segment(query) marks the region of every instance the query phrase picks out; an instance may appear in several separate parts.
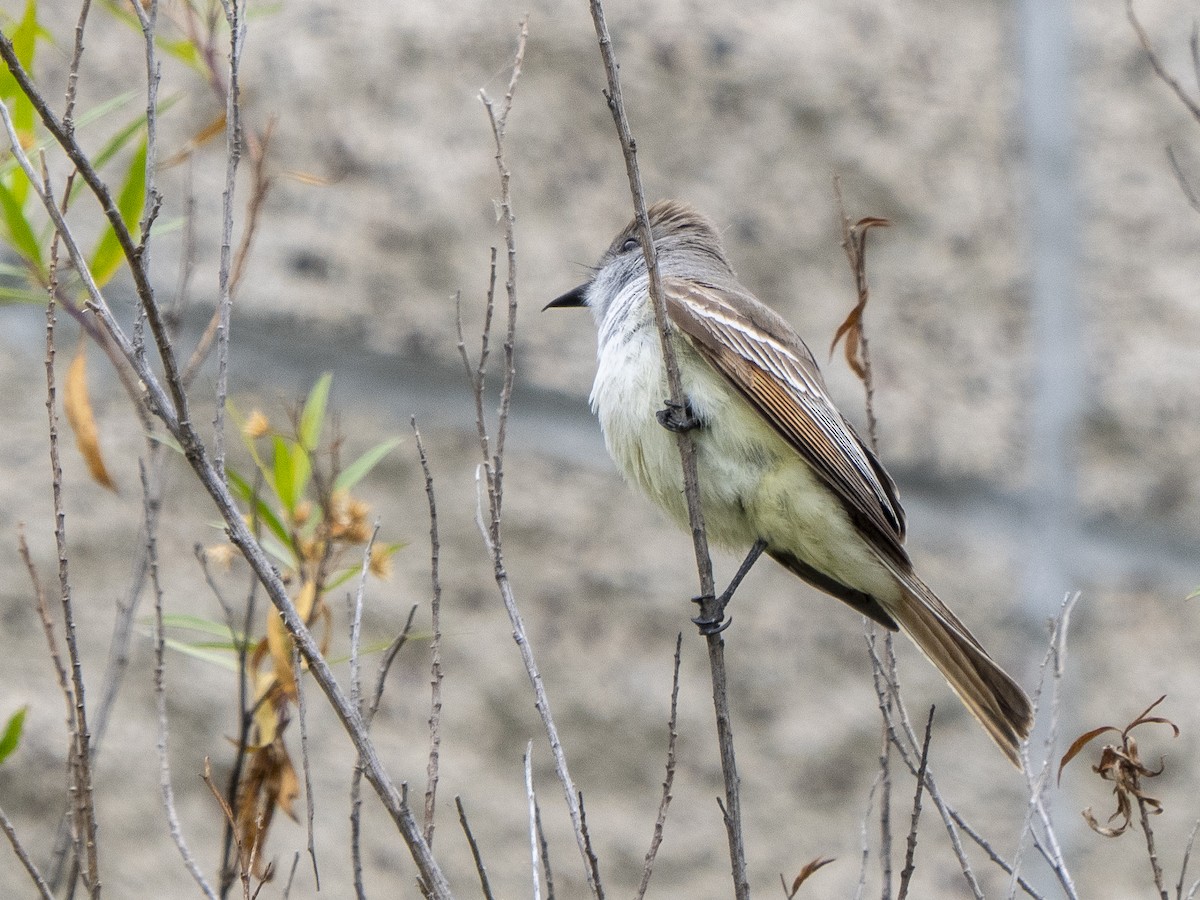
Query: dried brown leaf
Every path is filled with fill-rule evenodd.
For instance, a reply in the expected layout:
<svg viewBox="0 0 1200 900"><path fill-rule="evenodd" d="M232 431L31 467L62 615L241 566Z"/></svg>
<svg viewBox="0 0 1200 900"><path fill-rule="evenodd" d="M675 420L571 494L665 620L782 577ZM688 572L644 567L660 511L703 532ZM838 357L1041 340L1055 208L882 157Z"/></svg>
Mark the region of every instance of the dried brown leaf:
<svg viewBox="0 0 1200 900"><path fill-rule="evenodd" d="M858 301L836 331L830 346L831 356L839 341L845 339L844 351L846 362L860 380L866 380L866 366L861 349L862 341L862 320L869 297L866 278L866 235L872 227L887 227L892 223L884 217L863 217L852 226L844 225L844 243L854 271L858 292Z"/></svg>
<svg viewBox="0 0 1200 900"><path fill-rule="evenodd" d="M163 168L171 168L186 160L199 148L226 131L226 118L225 111L223 110L197 132L175 153L170 156L163 164Z"/></svg>
<svg viewBox="0 0 1200 900"><path fill-rule="evenodd" d="M1115 726L1104 726L1087 732L1076 739L1061 760L1059 770L1060 781L1063 768L1072 759L1090 742L1106 732L1117 732L1121 739L1120 745L1108 744L1102 748L1100 759L1092 768L1102 779L1113 784L1113 792L1116 798L1116 808L1106 825L1101 825L1089 807L1082 811L1083 817L1091 829L1105 837L1116 837L1122 834L1132 825L1133 799L1138 801L1143 815L1160 814L1163 808L1161 801L1145 792L1140 780L1158 776L1165 770L1165 759L1160 759L1159 769L1149 769L1141 759L1138 744L1131 732L1139 726L1149 724L1170 725L1176 738L1180 732L1179 728L1168 718L1149 715L1165 698L1164 694L1136 717L1123 729L1118 730Z"/></svg>
<svg viewBox="0 0 1200 900"><path fill-rule="evenodd" d="M789 889L785 881L784 887L787 900L794 898L802 885L806 881L817 871L823 867L833 862L836 858L829 858L817 857L806 864L795 877ZM783 875L780 880L783 881Z"/></svg>
<svg viewBox="0 0 1200 900"><path fill-rule="evenodd" d="M1064 767L1083 750L1085 746L1097 737L1109 731L1120 733L1120 729L1113 726L1102 726L1091 730L1078 737L1071 745L1061 759L1058 771L1058 781L1061 785L1061 777Z"/></svg>
<svg viewBox="0 0 1200 900"><path fill-rule="evenodd" d="M87 386L86 359L86 344L81 342L78 350L68 369L64 387L64 410L69 424L75 436L77 446L87 465L90 474L94 481L115 493L118 487L106 468L100 447L98 432Z"/></svg>
<svg viewBox="0 0 1200 900"><path fill-rule="evenodd" d="M295 821L297 817L294 806L299 793L299 780L280 732L271 743L250 754L247 766L238 789L235 815L238 846L241 850L243 868L252 868L256 876L264 881L269 879L271 873L262 866L262 849L276 810L280 809Z"/></svg>

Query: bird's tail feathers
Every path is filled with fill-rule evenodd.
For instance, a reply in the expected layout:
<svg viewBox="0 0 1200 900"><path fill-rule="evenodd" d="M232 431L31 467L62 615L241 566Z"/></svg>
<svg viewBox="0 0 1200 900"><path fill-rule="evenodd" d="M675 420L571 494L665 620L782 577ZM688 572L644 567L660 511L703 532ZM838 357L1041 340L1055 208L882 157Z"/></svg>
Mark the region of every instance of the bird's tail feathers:
<svg viewBox="0 0 1200 900"><path fill-rule="evenodd" d="M1031 702L1022 689L987 653L966 627L914 573L896 572L908 595L898 608L887 608L890 614L924 654L940 671L967 708L1011 761L1021 769L1019 749L1031 730L1033 719Z"/></svg>

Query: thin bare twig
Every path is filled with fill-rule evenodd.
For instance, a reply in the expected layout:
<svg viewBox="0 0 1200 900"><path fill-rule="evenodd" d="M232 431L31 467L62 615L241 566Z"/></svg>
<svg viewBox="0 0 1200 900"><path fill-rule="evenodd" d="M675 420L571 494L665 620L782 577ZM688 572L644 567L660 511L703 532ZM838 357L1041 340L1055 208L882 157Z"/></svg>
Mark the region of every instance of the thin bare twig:
<svg viewBox="0 0 1200 900"><path fill-rule="evenodd" d="M274 182L266 168L269 148L275 121L271 120L256 144L251 141L249 147L253 164L253 174L249 197L247 201L241 238L229 272L227 288L231 304L236 298L237 288L241 281L258 228L267 197ZM190 385L209 355L222 323L224 308L219 302L192 353L181 376L185 385ZM181 285L187 284L181 275ZM185 268L183 275L188 274L189 269Z"/></svg>
<svg viewBox="0 0 1200 900"><path fill-rule="evenodd" d="M240 87L239 78L241 55L245 37L244 0L222 0L230 33L229 78L226 100L226 177L222 200L222 231L218 277L219 298L218 307L220 319L217 330L217 371L214 429L213 460L218 476L224 481L225 471L224 419L228 384L228 354L233 297L230 288L234 196L236 185L236 176L241 153Z"/></svg>
<svg viewBox="0 0 1200 900"><path fill-rule="evenodd" d="M603 889L599 869L599 861L593 847L588 829L582 791L578 796L584 842L589 866L596 887L598 900L604 900L605 895Z"/></svg>
<svg viewBox="0 0 1200 900"><path fill-rule="evenodd" d="M623 101L617 63L601 0L589 0L591 11L608 85L606 96L622 148L641 243L648 271L648 285L658 331L671 402L682 407L684 396L678 363L667 317L665 302L636 154L636 148ZM729 710L723 635L717 632L706 635L725 794L724 812L735 897L739 900L748 900L749 888L740 804L740 791ZM676 432L701 597L700 619L712 622L719 619L719 607L702 511L692 436L687 430Z"/></svg>
<svg viewBox="0 0 1200 900"><path fill-rule="evenodd" d="M852 224L846 213L839 177L835 175L833 181L834 191L839 210L843 247L855 281L857 299L856 306L835 334L830 350L844 336L847 362L864 385L868 435L873 452L878 453L877 421L874 410L874 386L868 339L864 322L864 314L869 298L869 287L866 269L866 238L871 228L889 225L888 220L877 217L866 217Z"/></svg>
<svg viewBox="0 0 1200 900"><path fill-rule="evenodd" d="M307 706L302 676L301 655L293 643L292 652L292 666L294 683L296 688L300 728L302 767L303 771L306 811L307 850L312 864L316 891L320 892L320 883L319 870L315 847L314 814L315 801L313 796L310 760L308 749L307 714Z"/></svg>
<svg viewBox="0 0 1200 900"><path fill-rule="evenodd" d="M889 655L886 662L880 658L876 648L874 635L867 634L867 646L874 670L882 676L876 682L876 691L885 690L891 694L895 705L894 725L899 725L899 729L892 728L893 743L906 767L915 777L918 767L917 754L919 745L907 714L907 710L899 696L899 685L887 673L896 671L894 655ZM965 852L958 832L963 823L957 812L950 807L942 797L931 770L926 769L925 786L941 816L961 870L976 900L983 900L984 895Z"/></svg>
<svg viewBox="0 0 1200 900"><path fill-rule="evenodd" d="M431 574L431 624L432 632L430 644L431 694L429 725L430 747L427 768L424 814L424 833L426 842L432 847L434 830L434 816L439 775L439 760L441 739L440 730L442 703L441 617L440 543L434 483L427 455L414 416L411 421L424 479L430 518Z"/></svg>
<svg viewBox="0 0 1200 900"><path fill-rule="evenodd" d="M19 839L14 826L1 807L0 810L0 830L3 831L19 860L37 889L42 900L55 900L52 891Z"/></svg>
<svg viewBox="0 0 1200 900"><path fill-rule="evenodd" d="M1194 847L1198 830L1200 830L1200 820L1197 820L1192 829L1185 847L1181 863L1179 878L1176 887L1176 896L1177 900L1182 900L1183 896L1183 888L1190 859L1191 854Z"/></svg>
<svg viewBox="0 0 1200 900"><path fill-rule="evenodd" d="M854 896L854 900L862 900L866 888L868 865L870 854L870 841L868 831L868 824L871 819L875 795L882 781L883 773L879 772L873 781L868 794L867 803L860 828L860 835L861 849L859 877Z"/></svg>
<svg viewBox="0 0 1200 900"><path fill-rule="evenodd" d="M1066 642L1071 614L1081 595L1075 592L1066 594L1054 621L1046 652L1040 667L1039 685L1033 699L1033 714L1036 719L1040 711L1048 677L1050 692L1050 719L1044 743L1044 757L1035 777L1026 747L1022 749L1022 761L1028 784L1030 800L1013 862L1008 897L1015 897L1016 881L1024 849L1026 835L1032 836L1034 845L1057 878L1067 897L1075 899L1076 890L1056 836L1049 807L1045 804L1045 792L1052 773L1061 712L1061 684L1065 674ZM1035 814L1042 825L1044 840L1039 838L1032 828Z"/></svg>
<svg viewBox="0 0 1200 900"><path fill-rule="evenodd" d="M539 849L543 872L545 879L547 900L554 900L555 895L552 868L549 853L549 846L540 811L540 806L535 799L535 805L534 809L535 823L539 844Z"/></svg>
<svg viewBox="0 0 1200 900"><path fill-rule="evenodd" d="M57 399L54 368L55 351L54 336L56 303L51 295L47 307L45 371L46 370L48 425L56 547L58 554L58 572L65 641L71 681L73 707L71 723L71 741L72 792L77 840L81 842L86 863L85 886L94 900L100 896L100 881L89 733L85 697L85 683L78 645L70 579L62 491L63 476L59 455ZM6 125L12 126L4 109Z"/></svg>
<svg viewBox="0 0 1200 900"><path fill-rule="evenodd" d="M892 790L891 767L891 746L895 739L892 709L893 700L890 694L880 695L880 706L882 717L882 744L879 757L880 785L880 811L879 818L880 840L879 859L881 870L881 900L890 900L892 889L892 850L893 838L891 824L891 800ZM872 622L868 627L874 632L876 627ZM885 643L890 641L890 633L884 637Z"/></svg>
<svg viewBox="0 0 1200 900"><path fill-rule="evenodd" d="M361 696L360 665L361 626L364 604L366 583L370 570L372 551L380 529L380 524L377 520L363 551L356 591L353 597L347 596L350 608L349 687L351 704L362 713L363 708Z"/></svg>
<svg viewBox="0 0 1200 900"><path fill-rule="evenodd" d="M673 666L673 678L668 725L668 740L666 770L660 802L650 845L645 857L642 877L635 895L636 900L642 900L648 888L654 863L663 838L665 822L672 796L671 792L676 769L677 717L680 680L682 632L677 635Z"/></svg>
<svg viewBox="0 0 1200 900"><path fill-rule="evenodd" d="M19 553L27 569L35 595L35 601L48 646L51 659L58 684L66 705L68 728L73 714L74 704L69 676L63 662L55 632L55 627L41 580L31 556L24 532L24 527L21 523L18 527L18 547Z"/></svg>
<svg viewBox="0 0 1200 900"><path fill-rule="evenodd" d="M1150 63L1156 75L1164 84L1168 86L1196 121L1200 123L1200 103L1189 96L1177 79L1168 72L1151 45L1149 37L1135 14L1133 6L1133 0L1126 0L1126 8L1127 16Z"/></svg>
<svg viewBox="0 0 1200 900"><path fill-rule="evenodd" d="M1145 838L1155 886L1161 900L1169 900L1169 895L1164 884L1164 877L1162 868L1157 855L1153 831L1149 818L1150 812L1147 802L1139 795L1137 799L1142 828Z"/></svg>
<svg viewBox="0 0 1200 900"><path fill-rule="evenodd" d="M299 850L293 853L293 861L291 866L286 884L282 893L282 900L288 900L298 866L300 855Z"/></svg>
<svg viewBox="0 0 1200 900"><path fill-rule="evenodd" d="M352 774L350 793L351 797L351 851L354 883L357 897L361 900L365 900L366 895L362 877L361 846L361 780L364 772L360 760ZM401 631L381 657L374 688L370 702L363 715L364 727L369 730L380 704L388 672L398 653L407 640L414 621L417 605L413 604Z"/></svg>
<svg viewBox="0 0 1200 900"><path fill-rule="evenodd" d="M250 882L255 848L251 848L251 854L246 854L239 835L233 810L230 804L223 795L213 779L210 758L204 757L204 768L201 778L217 801L230 828L236 847L236 858L238 862L238 874L243 890L243 896L249 900L250 896ZM257 828L256 833L261 831Z"/></svg>
<svg viewBox="0 0 1200 900"><path fill-rule="evenodd" d="M527 745L523 759L524 775L527 805L528 825L528 833L530 852L530 866L533 900L541 900L541 881L540 846L537 830L537 805L532 773L532 740Z"/></svg>
<svg viewBox="0 0 1200 900"><path fill-rule="evenodd" d="M499 108L481 91L481 97L492 127L501 192L499 205L509 260L505 282L508 300L508 319L504 338L505 370L497 417L497 429L494 452L489 456L489 433L483 413L484 369L488 352L489 331L493 313L496 272L494 251L478 366L472 367L467 356L460 323L460 349L472 383L477 413L477 426L483 458L477 482L486 488L488 512L485 520L480 500L479 529L493 562L494 576L535 696L535 703L547 734L556 771L571 818L587 881L592 894L599 895L589 863L575 786L570 774L544 686L512 588L504 561L501 536L503 477L503 445L511 401L515 364L516 292L515 222L509 188L509 175L504 156L505 126L522 65L528 33L527 21L522 20L512 73L504 99Z"/></svg>
<svg viewBox="0 0 1200 900"><path fill-rule="evenodd" d="M482 894L485 900L495 900L477 842L470 828L463 803L460 796L456 796L455 801L459 816L460 824L468 842L480 881Z"/></svg>
<svg viewBox="0 0 1200 900"><path fill-rule="evenodd" d="M915 869L915 854L921 807L921 802L925 781L935 708L931 706L925 730L918 771L916 777L916 788L912 809L911 822L906 845L905 865L901 872L897 900L903 900L907 897L912 876Z"/></svg>
<svg viewBox="0 0 1200 900"><path fill-rule="evenodd" d="M155 600L154 609L153 639L155 659L154 688L158 730L157 746L159 757L160 792L168 821L169 831L187 870L203 894L211 900L217 900L217 896L194 858L183 835L175 803L168 749L169 732L165 684L165 644L163 620L163 593L158 571L157 542L157 526L160 504L151 489L144 461L139 461L143 498L143 524L149 576Z"/></svg>

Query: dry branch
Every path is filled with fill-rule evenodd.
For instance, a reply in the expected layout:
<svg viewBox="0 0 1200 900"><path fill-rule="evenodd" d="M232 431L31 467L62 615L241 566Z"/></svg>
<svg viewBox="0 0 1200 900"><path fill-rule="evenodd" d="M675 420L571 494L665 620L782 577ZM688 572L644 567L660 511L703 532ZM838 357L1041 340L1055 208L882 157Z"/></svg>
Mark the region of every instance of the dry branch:
<svg viewBox="0 0 1200 900"><path fill-rule="evenodd" d="M671 403L683 409L684 396L679 368L668 322L664 297L636 154L636 150L623 101L617 63L601 0L590 0L590 7L608 84L606 98L615 123L625 162L640 240L647 266L649 290L659 335ZM749 890L740 805L740 793L728 701L723 635L719 630L706 635L725 794L724 813L735 896L740 900L748 900ZM721 617L702 512L692 437L687 430L675 432L681 462L690 529L700 585L701 609L699 619L716 623Z"/></svg>

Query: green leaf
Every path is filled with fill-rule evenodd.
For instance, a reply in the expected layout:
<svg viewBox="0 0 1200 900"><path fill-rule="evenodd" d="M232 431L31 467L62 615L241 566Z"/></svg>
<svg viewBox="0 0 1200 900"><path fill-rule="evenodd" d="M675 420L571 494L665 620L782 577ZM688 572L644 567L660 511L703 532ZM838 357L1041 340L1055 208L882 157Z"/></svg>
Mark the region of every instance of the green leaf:
<svg viewBox="0 0 1200 900"><path fill-rule="evenodd" d="M209 647L191 644L167 637L164 641L164 646L168 648L218 666L232 672L238 672L238 662L236 657L227 651L216 650Z"/></svg>
<svg viewBox="0 0 1200 900"><path fill-rule="evenodd" d="M381 443L368 450L338 475L333 486L335 490L349 490L371 471L384 457L403 441L399 438L392 438Z"/></svg>
<svg viewBox="0 0 1200 900"><path fill-rule="evenodd" d="M140 239L140 226L139 222L145 202L145 177L147 140L144 135L130 161L125 180L118 198L118 210L132 238L136 241ZM103 287L114 275L124 260L124 256L113 226L109 223L88 265L98 286Z"/></svg>
<svg viewBox="0 0 1200 900"><path fill-rule="evenodd" d="M0 98L9 102L14 129L26 148L33 145L35 116L32 104L20 88L6 65L0 75ZM46 34L37 23L37 0L27 0L25 10L20 20L8 35L20 65L28 73L32 72L37 38ZM23 179L11 187L19 205L23 206L29 187L28 182Z"/></svg>
<svg viewBox="0 0 1200 900"><path fill-rule="evenodd" d="M96 154L92 160L93 168L98 171L108 164L116 154L120 152L132 139L145 129L145 117L143 113L117 131Z"/></svg>
<svg viewBox="0 0 1200 900"><path fill-rule="evenodd" d="M232 632L228 624L188 614L164 614L162 620L164 627L198 632L226 639L230 647L236 648L238 642L245 640L241 634Z"/></svg>
<svg viewBox="0 0 1200 900"><path fill-rule="evenodd" d="M202 53L191 40L184 38L173 39L164 37L156 37L156 45L165 52L198 72L205 72Z"/></svg>
<svg viewBox="0 0 1200 900"><path fill-rule="evenodd" d="M15 184L18 180L27 186L28 182L23 172L14 172L13 189L0 180L0 200L6 232L5 237L15 251L34 268L40 278L44 273L41 246L28 219L25 214L22 203L15 194Z"/></svg>
<svg viewBox="0 0 1200 900"><path fill-rule="evenodd" d="M295 484L294 459L292 447L297 445L276 434L273 438L273 474L275 491L283 508L289 515L294 513L297 498L294 488Z"/></svg>
<svg viewBox="0 0 1200 900"><path fill-rule="evenodd" d="M290 545L290 538L287 530L279 518L255 491L251 484L233 469L227 468L226 473L231 489L243 502L252 507L257 517L278 540L286 547Z"/></svg>
<svg viewBox="0 0 1200 900"><path fill-rule="evenodd" d="M24 289L16 287L0 286L0 305L23 304L35 304L45 306L47 299L47 295L45 289Z"/></svg>
<svg viewBox="0 0 1200 900"><path fill-rule="evenodd" d="M11 716L0 738L0 764L16 750L19 744L28 707L24 706Z"/></svg>
<svg viewBox="0 0 1200 900"><path fill-rule="evenodd" d="M313 386L305 403L300 419L298 436L302 446L310 453L317 449L323 428L331 382L332 374L327 372L322 375Z"/></svg>

